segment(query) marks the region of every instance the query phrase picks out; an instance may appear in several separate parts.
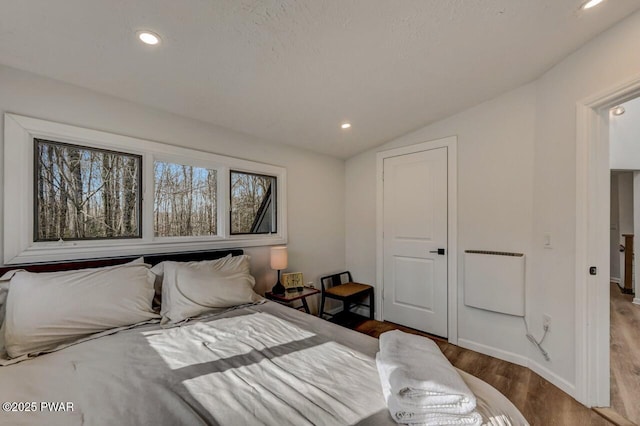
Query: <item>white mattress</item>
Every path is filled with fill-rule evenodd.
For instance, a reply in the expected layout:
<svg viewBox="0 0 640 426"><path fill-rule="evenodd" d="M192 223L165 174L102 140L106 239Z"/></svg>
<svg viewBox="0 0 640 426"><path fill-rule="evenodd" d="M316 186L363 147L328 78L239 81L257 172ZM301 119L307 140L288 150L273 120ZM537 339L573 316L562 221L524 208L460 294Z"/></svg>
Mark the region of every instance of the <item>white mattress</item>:
<svg viewBox="0 0 640 426"><path fill-rule="evenodd" d="M378 340L271 302L227 312L212 318L165 330L158 325L147 325L88 341L20 363L0 368L0 402L35 403L36 412L0 412L0 424L23 425L179 425L248 425L261 424L284 425L393 425L383 398L374 359L378 346ZM478 405L486 425L527 425L526 421L519 412L505 397L483 381L461 372L464 379L478 398ZM41 402L71 402L74 411L54 412L41 406Z"/></svg>

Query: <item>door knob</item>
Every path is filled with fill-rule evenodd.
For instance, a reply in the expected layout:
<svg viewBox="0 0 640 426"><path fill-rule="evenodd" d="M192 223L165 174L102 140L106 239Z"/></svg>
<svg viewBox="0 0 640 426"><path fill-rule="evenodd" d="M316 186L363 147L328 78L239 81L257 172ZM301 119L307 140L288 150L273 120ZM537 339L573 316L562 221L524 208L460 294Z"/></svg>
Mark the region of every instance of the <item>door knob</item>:
<svg viewBox="0 0 640 426"><path fill-rule="evenodd" d="M439 255L445 255L445 249L443 248L439 248L436 250L431 250L430 253L437 253Z"/></svg>

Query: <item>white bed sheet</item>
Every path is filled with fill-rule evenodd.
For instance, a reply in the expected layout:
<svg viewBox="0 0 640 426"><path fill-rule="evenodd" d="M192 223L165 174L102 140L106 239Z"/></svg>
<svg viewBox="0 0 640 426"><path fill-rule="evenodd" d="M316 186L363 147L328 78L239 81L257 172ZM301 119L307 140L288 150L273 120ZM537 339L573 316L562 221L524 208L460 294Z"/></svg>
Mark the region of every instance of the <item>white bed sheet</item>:
<svg viewBox="0 0 640 426"><path fill-rule="evenodd" d="M0 412L0 424L23 425L151 425L250 425L261 424L284 425L332 425L349 424L394 425L385 405L373 356L378 348L377 340L274 303L270 302L228 312L209 319L167 329L154 325L147 325L85 342L14 365L0 367L0 402L36 402L37 412ZM472 376L462 373L464 379L478 398L479 407L487 425L527 425L526 421L512 404L491 386ZM40 402L72 402L74 411L54 412L41 409Z"/></svg>

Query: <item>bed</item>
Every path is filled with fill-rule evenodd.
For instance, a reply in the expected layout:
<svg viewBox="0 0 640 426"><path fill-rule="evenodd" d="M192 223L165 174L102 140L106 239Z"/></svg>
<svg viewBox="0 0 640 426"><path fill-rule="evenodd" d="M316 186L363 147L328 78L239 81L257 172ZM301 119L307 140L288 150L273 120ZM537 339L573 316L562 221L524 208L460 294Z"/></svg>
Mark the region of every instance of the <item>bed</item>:
<svg viewBox="0 0 640 426"><path fill-rule="evenodd" d="M25 425L111 425L247 425L262 424L285 425L394 425L383 398L374 358L378 348L378 340L270 301L258 301L202 315L195 319L168 326L154 321L82 341L24 361L0 367L0 402L14 403L7 411L0 412L0 424ZM515 407L503 395L481 380L460 371L463 378L478 399L478 407L486 425L527 425L526 421ZM183 261L224 257L229 252L207 252L174 257L160 256L146 258L146 262L157 263L169 259ZM53 266L59 269L104 266L99 262ZM124 263L132 259L123 258L111 263ZM37 266L35 270L44 271L52 267Z"/></svg>

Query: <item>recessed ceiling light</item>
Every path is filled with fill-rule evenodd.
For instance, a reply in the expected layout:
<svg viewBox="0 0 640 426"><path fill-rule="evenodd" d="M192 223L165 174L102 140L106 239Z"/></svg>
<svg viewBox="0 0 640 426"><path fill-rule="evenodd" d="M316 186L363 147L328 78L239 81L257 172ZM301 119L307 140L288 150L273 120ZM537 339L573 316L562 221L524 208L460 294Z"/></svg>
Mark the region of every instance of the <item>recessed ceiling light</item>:
<svg viewBox="0 0 640 426"><path fill-rule="evenodd" d="M625 113L626 110L625 109L622 105L620 105L611 109L612 114L616 116L619 116Z"/></svg>
<svg viewBox="0 0 640 426"><path fill-rule="evenodd" d="M590 0L583 4L581 8L584 10L592 8L603 2L605 0Z"/></svg>
<svg viewBox="0 0 640 426"><path fill-rule="evenodd" d="M342 129L347 129L351 128L351 124L348 122L344 122L346 123L342 123L341 126Z"/></svg>
<svg viewBox="0 0 640 426"><path fill-rule="evenodd" d="M137 34L138 38L144 43L150 45L156 45L160 43L160 36L155 33L148 31L139 31Z"/></svg>

